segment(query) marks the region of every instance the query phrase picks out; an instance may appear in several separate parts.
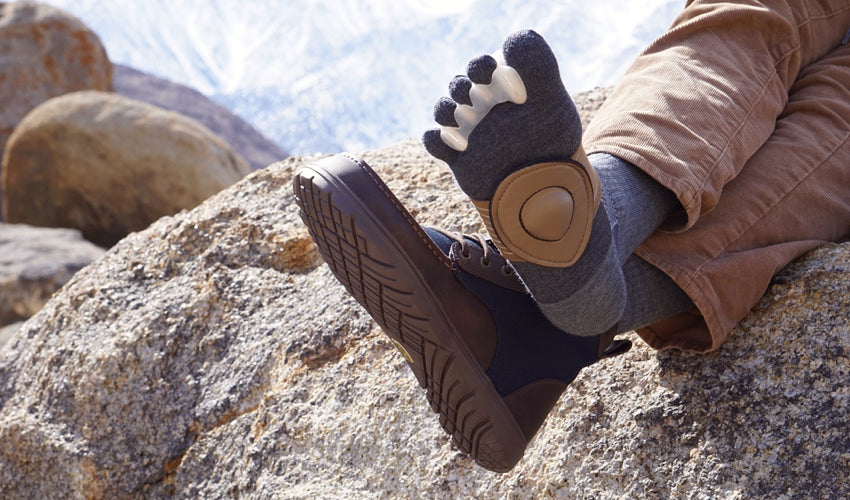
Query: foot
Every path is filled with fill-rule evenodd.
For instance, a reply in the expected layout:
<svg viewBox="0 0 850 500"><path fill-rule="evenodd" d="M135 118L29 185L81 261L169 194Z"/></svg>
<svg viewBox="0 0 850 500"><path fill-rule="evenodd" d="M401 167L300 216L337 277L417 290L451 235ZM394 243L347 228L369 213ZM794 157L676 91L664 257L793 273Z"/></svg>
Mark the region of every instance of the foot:
<svg viewBox="0 0 850 500"><path fill-rule="evenodd" d="M389 336L411 368L445 431L452 436L453 443L487 470L507 472L521 459L526 447L565 388L583 368L603 357L626 351L630 345L625 341L612 342L613 335L580 337L564 334L545 319L507 262L490 243L479 238L459 236L420 227L368 165L349 156L339 155L309 166L295 176L293 185L301 216L332 272Z"/></svg>
<svg viewBox="0 0 850 500"><path fill-rule="evenodd" d="M504 42L502 52L494 56L481 56L469 62L466 76L458 76L450 84L450 98L443 98L435 105L435 119L441 127L424 133L423 143L431 154L449 164L460 186L474 202L499 248L512 261L526 261L550 267L566 267L574 264L587 246L592 220L600 200L599 182L581 147L581 123L576 108L561 81L556 58L543 38L532 30L513 34Z"/></svg>
<svg viewBox="0 0 850 500"><path fill-rule="evenodd" d="M548 317L565 331L582 335L598 334L616 324L626 303L626 290L611 221L605 206L600 204L601 188L597 173L586 157L581 145L581 123L576 108L561 81L556 58L545 40L534 31L524 31L508 36L498 57L482 56L470 61L466 76L456 77L450 84L450 98L439 99L435 107L435 119L441 127L424 133L423 144L432 155L448 163L460 186L471 198L501 253L512 262L535 299Z"/></svg>

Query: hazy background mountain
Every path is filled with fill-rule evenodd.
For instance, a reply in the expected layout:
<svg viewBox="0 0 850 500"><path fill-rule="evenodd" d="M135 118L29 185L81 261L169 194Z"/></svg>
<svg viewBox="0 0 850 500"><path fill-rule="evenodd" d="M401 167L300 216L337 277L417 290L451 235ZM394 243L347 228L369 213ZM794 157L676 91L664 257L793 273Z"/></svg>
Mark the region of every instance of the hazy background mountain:
<svg viewBox="0 0 850 500"><path fill-rule="evenodd" d="M524 0L308 0L300 1L240 0L46 0L79 17L99 34L113 62L124 64L195 88L237 113L286 150L296 154L370 149L419 134L431 125L431 107L453 75L461 72L470 56L494 51L507 33L530 26L548 38L560 60L564 81L573 93L615 83L637 53L668 26L684 4L683 0L645 0L637 3L618 0L531 2Z"/></svg>

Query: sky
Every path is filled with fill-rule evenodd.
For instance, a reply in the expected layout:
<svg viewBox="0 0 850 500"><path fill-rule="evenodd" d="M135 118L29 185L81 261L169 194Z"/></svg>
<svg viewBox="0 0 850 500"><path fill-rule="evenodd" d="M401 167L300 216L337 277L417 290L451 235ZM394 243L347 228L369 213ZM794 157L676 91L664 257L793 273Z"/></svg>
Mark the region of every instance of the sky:
<svg viewBox="0 0 850 500"><path fill-rule="evenodd" d="M432 102L445 93L448 81L463 70L469 58L494 51L508 33L531 27L545 36L561 62L562 76L568 89L573 93L614 84L640 50L667 27L685 0L644 0L636 3L619 0L565 0L558 2L508 0L46 0L79 17L101 37L111 60L193 87L234 111L287 150L299 154L373 148L416 135L431 125Z"/></svg>

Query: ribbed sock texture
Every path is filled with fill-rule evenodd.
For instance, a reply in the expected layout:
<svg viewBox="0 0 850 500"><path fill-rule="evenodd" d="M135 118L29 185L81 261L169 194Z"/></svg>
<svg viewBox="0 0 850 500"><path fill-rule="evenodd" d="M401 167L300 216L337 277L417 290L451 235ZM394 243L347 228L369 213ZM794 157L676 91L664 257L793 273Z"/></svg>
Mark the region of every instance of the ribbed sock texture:
<svg viewBox="0 0 850 500"><path fill-rule="evenodd" d="M597 153L589 156L589 160L599 175L602 188L602 204L606 207L617 249L620 263L624 263L628 256L672 214L679 204L674 194L637 167L619 158L606 153Z"/></svg>
<svg viewBox="0 0 850 500"><path fill-rule="evenodd" d="M695 308L694 304L684 291L668 276L660 270L633 254L628 258L623 267L628 299L617 328L621 332L629 331L647 326L661 320L689 310Z"/></svg>

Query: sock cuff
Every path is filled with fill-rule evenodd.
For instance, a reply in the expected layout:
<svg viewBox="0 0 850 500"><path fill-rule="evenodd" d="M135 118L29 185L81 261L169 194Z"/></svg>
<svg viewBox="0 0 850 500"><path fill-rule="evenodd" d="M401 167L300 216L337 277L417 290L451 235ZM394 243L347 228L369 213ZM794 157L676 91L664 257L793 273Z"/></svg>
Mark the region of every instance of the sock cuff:
<svg viewBox="0 0 850 500"><path fill-rule="evenodd" d="M598 173L602 187L602 203L606 208L620 257L622 261L672 214L678 205L678 201L674 193L637 167L626 161L607 153L595 153L589 156L589 160Z"/></svg>

